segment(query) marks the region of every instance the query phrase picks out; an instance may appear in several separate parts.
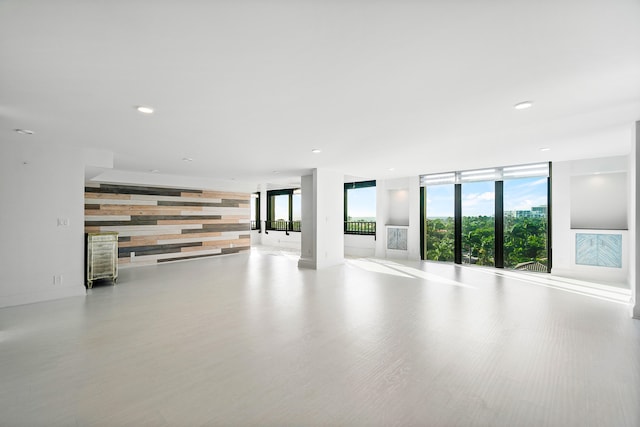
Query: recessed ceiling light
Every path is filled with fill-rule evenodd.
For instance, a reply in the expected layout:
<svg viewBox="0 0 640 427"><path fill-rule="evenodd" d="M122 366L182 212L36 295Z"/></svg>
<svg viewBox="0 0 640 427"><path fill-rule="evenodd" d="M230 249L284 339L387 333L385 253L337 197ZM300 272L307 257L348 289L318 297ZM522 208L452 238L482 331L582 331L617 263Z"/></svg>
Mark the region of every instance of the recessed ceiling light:
<svg viewBox="0 0 640 427"><path fill-rule="evenodd" d="M551 149L552 148L544 147L539 149L541 150L540 151L546 152L544 151L550 151Z"/></svg>
<svg viewBox="0 0 640 427"><path fill-rule="evenodd" d="M25 135L33 135L34 133L33 131L25 129L14 129L14 131L20 134Z"/></svg>
<svg viewBox="0 0 640 427"><path fill-rule="evenodd" d="M158 173L161 171L157 169L152 169L150 170L149 171L149 172L154 173Z"/></svg>
<svg viewBox="0 0 640 427"><path fill-rule="evenodd" d="M322 150L320 149L314 148L316 149L312 149L311 152L315 154L320 153L321 153Z"/></svg>
<svg viewBox="0 0 640 427"><path fill-rule="evenodd" d="M188 157L184 157L182 160L186 162L192 162L193 160L192 158Z"/></svg>
<svg viewBox="0 0 640 427"><path fill-rule="evenodd" d="M277 171L273 171L274 174L278 174L281 172Z"/></svg>
<svg viewBox="0 0 640 427"><path fill-rule="evenodd" d="M151 107L147 106L137 106L136 108L138 112L145 114L152 114L154 111L155 110Z"/></svg>
<svg viewBox="0 0 640 427"><path fill-rule="evenodd" d="M533 104L533 102L531 101L524 101L514 105L514 108L518 110L521 110L530 108Z"/></svg>
<svg viewBox="0 0 640 427"><path fill-rule="evenodd" d="M396 169L393 167L387 169L390 171L394 171Z"/></svg>

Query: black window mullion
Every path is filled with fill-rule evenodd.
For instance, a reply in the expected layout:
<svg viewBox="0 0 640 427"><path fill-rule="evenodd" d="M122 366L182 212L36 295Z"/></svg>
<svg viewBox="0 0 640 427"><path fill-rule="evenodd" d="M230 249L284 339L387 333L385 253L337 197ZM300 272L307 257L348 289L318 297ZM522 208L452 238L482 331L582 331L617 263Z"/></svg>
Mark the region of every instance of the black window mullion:
<svg viewBox="0 0 640 427"><path fill-rule="evenodd" d="M462 184L455 184L454 189L454 258L454 263L458 264L462 264L462 199L461 201L462 193L461 188Z"/></svg>
<svg viewBox="0 0 640 427"><path fill-rule="evenodd" d="M355 182L349 183L345 183L344 186L345 189L355 189L371 187L375 187L376 185L376 180L371 180L369 181Z"/></svg>
<svg viewBox="0 0 640 427"><path fill-rule="evenodd" d="M260 216L261 210L261 193L259 192L257 193L256 204L256 222L257 228L261 233L262 229L261 220L261 214Z"/></svg>
<svg viewBox="0 0 640 427"><path fill-rule="evenodd" d="M495 181L495 195L494 199L495 203L494 222L494 263L496 268L504 268L504 198L503 193L504 185L504 181Z"/></svg>
<svg viewBox="0 0 640 427"><path fill-rule="evenodd" d="M420 254L421 260L426 260L426 241L425 228L426 214L425 216L426 208L426 196L425 198L426 188L421 186L420 191Z"/></svg>
<svg viewBox="0 0 640 427"><path fill-rule="evenodd" d="M289 193L288 202L288 221L287 228L289 232L293 229L292 225L293 217L293 191Z"/></svg>
<svg viewBox="0 0 640 427"><path fill-rule="evenodd" d="M553 163L549 162L549 175L547 179L547 244L547 272L550 273L552 268L552 241L551 237L552 227L552 169L552 164Z"/></svg>
<svg viewBox="0 0 640 427"><path fill-rule="evenodd" d="M261 216L260 218L261 205L260 207L261 201L261 194L259 193L255 193L257 194L255 206L256 211L255 213L256 221L259 225L260 224Z"/></svg>
<svg viewBox="0 0 640 427"><path fill-rule="evenodd" d="M347 231L348 211L348 189L346 188L347 184L345 184L344 193L344 220L343 224L344 230L343 232L346 233Z"/></svg>

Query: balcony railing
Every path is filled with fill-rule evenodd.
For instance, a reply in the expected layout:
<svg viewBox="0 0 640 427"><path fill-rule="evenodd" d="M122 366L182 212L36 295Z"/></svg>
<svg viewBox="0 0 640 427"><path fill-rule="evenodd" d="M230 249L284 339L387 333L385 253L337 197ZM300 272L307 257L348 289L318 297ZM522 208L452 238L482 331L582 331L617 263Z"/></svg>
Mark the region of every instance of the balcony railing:
<svg viewBox="0 0 640 427"><path fill-rule="evenodd" d="M252 230L260 230L260 228L259 221L253 220L250 221L251 229Z"/></svg>
<svg viewBox="0 0 640 427"><path fill-rule="evenodd" d="M344 222L344 230L345 234L366 235L376 235L376 222L350 221L348 222ZM301 221L270 220L265 221L265 231L275 231L296 232L301 232ZM252 229L259 229L255 221L251 221L251 225Z"/></svg>
<svg viewBox="0 0 640 427"><path fill-rule="evenodd" d="M274 220L266 220L265 223L265 229L268 235L268 231L285 231L288 235L288 232L301 232L301 221L296 221Z"/></svg>
<svg viewBox="0 0 640 427"><path fill-rule="evenodd" d="M344 221L344 234L369 235L376 235L376 222L352 221Z"/></svg>

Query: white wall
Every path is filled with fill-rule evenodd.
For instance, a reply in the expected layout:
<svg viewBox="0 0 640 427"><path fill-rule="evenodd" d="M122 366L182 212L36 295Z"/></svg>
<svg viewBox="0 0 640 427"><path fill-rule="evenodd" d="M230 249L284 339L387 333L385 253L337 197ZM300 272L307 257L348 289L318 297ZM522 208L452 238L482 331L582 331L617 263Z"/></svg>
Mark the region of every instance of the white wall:
<svg viewBox="0 0 640 427"><path fill-rule="evenodd" d="M344 252L346 256L361 257L374 257L375 253L376 241L373 235L364 235L344 234Z"/></svg>
<svg viewBox="0 0 640 427"><path fill-rule="evenodd" d="M84 276L84 165L82 151L63 147L25 142L24 146L3 144L0 160L0 198L2 205L0 212L0 307L23 304L72 296L85 295ZM66 220L68 225L58 226L58 219ZM54 285L54 276L58 279Z"/></svg>
<svg viewBox="0 0 640 427"><path fill-rule="evenodd" d="M420 260L420 209L419 176L376 181L376 196L377 200L376 219L376 233L375 256L381 258L388 257L386 246L386 225L408 225L408 247L406 258ZM392 256L398 257L397 251Z"/></svg>
<svg viewBox="0 0 640 427"><path fill-rule="evenodd" d="M408 247L408 259L419 260L420 258L420 208L421 210L420 201L420 187L419 176L409 178L409 224Z"/></svg>
<svg viewBox="0 0 640 427"><path fill-rule="evenodd" d="M288 236L285 231L279 231L269 230L261 232L261 244L267 246L278 247L296 250L301 250L301 232L289 232Z"/></svg>
<svg viewBox="0 0 640 427"><path fill-rule="evenodd" d="M592 229L609 229L628 230L628 219L629 179L626 172L607 172L594 174L571 176L571 227L575 229L583 228Z"/></svg>
<svg viewBox="0 0 640 427"><path fill-rule="evenodd" d="M631 218L629 230L631 253L630 259L629 278L632 294L632 301L631 314L635 319L640 319L640 262L636 259L640 253L640 228L638 228L638 221L640 221L640 199L637 195L637 192L640 187L640 176L638 173L638 165L640 162L640 149L637 148L640 144L640 121L635 123L634 138L631 142L632 148L629 161L630 189L630 199L629 218Z"/></svg>
<svg viewBox="0 0 640 427"><path fill-rule="evenodd" d="M577 265L575 261L575 232L588 232L588 230L576 230L571 228L572 207L581 206L573 202L573 197L583 197L572 193L572 178L578 176L596 176L595 173L605 174L615 172L626 172L629 165L629 160L627 156L620 156L596 159L590 159L561 162L554 162L552 168L552 274L560 276L591 280L623 286L628 286L630 258L630 244L628 231L611 231L623 235L623 253L622 268L614 268ZM592 200L593 205L601 204L601 200ZM594 230L594 232L601 232L604 230ZM627 207L617 208L627 210ZM588 209L587 206L580 209Z"/></svg>
<svg viewBox="0 0 640 427"><path fill-rule="evenodd" d="M409 212L410 208L409 193L408 185L406 188L388 190L388 195L387 199L388 203L388 217L389 215L388 224L391 225L409 225Z"/></svg>
<svg viewBox="0 0 640 427"><path fill-rule="evenodd" d="M315 219L314 223L315 229L316 253L315 254L316 268L320 269L342 263L344 258L344 175L336 171L318 168L313 170L315 201Z"/></svg>
<svg viewBox="0 0 640 427"><path fill-rule="evenodd" d="M251 230L251 245L258 245L262 244L262 233L258 230Z"/></svg>
<svg viewBox="0 0 640 427"><path fill-rule="evenodd" d="M312 171L312 175L302 177L302 253L297 266L304 268L321 269L342 263L344 259L344 205L343 201L344 179L343 174L333 170L317 168Z"/></svg>
<svg viewBox="0 0 640 427"><path fill-rule="evenodd" d="M315 206L314 187L314 180L313 175L301 176L301 252L301 256L299 264L304 267L314 268L314 263L313 259L314 253L314 246L315 242L314 237Z"/></svg>

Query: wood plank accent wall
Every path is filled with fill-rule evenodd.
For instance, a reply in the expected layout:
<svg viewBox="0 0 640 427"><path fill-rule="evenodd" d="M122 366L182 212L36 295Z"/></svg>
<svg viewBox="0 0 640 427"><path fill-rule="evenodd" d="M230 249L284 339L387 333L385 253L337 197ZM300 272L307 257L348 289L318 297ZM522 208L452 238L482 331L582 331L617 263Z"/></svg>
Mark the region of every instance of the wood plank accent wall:
<svg viewBox="0 0 640 427"><path fill-rule="evenodd" d="M122 267L152 264L242 252L250 249L250 194L202 190L148 187L104 184L88 184L85 188L85 232L115 231L119 233L119 254L118 265Z"/></svg>

